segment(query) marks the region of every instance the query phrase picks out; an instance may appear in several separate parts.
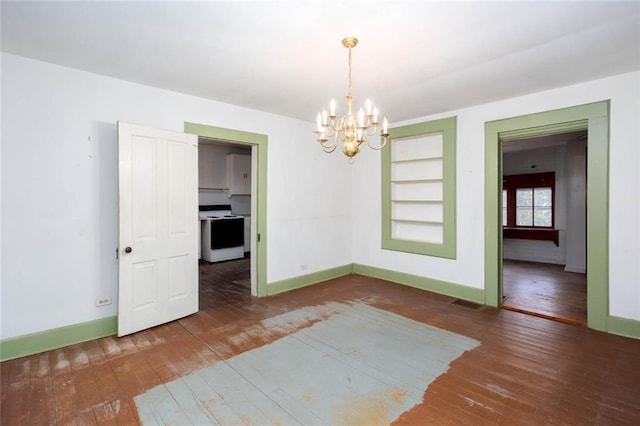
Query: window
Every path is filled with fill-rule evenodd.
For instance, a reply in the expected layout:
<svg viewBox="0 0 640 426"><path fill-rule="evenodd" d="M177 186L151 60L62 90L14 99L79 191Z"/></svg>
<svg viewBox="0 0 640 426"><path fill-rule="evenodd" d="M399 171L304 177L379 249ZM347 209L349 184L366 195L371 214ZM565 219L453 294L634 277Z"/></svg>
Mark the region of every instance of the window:
<svg viewBox="0 0 640 426"><path fill-rule="evenodd" d="M392 250L450 258L455 258L455 141L456 117L406 126L392 129L390 138L382 153L382 248Z"/></svg>
<svg viewBox="0 0 640 426"><path fill-rule="evenodd" d="M543 227L552 227L552 189L548 187L542 188L520 188L516 189L516 226Z"/></svg>
<svg viewBox="0 0 640 426"><path fill-rule="evenodd" d="M503 226L553 228L554 222L553 205L555 182L555 172L530 174L503 176Z"/></svg>
<svg viewBox="0 0 640 426"><path fill-rule="evenodd" d="M554 229L554 206L555 172L503 176L502 214L503 234L505 238L535 239L553 241L558 245L558 231Z"/></svg>

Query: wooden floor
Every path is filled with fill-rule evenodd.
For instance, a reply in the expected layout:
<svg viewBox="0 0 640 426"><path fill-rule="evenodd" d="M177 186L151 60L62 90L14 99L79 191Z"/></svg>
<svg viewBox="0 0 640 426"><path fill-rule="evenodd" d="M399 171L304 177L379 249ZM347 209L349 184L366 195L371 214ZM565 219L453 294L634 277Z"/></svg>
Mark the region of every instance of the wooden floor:
<svg viewBox="0 0 640 426"><path fill-rule="evenodd" d="M1 363L1 425L138 424L139 418L133 398L154 387L276 340L320 320L316 318L298 318L295 327L268 327L269 319L297 309L333 303L362 303L477 340L481 345L464 353L423 392L422 401L406 412L395 422L400 425L503 424L640 425L640 341L612 335L511 311L458 305L450 298L359 275L351 275L280 295L261 299L252 298L247 288L239 284L248 274L247 260L201 267L201 312L184 319L123 338L109 337L11 361ZM382 414L372 411L369 424L382 423Z"/></svg>
<svg viewBox="0 0 640 426"><path fill-rule="evenodd" d="M503 265L503 308L543 317L576 325L587 326L587 288L586 275L564 271L564 266L560 265L504 260Z"/></svg>

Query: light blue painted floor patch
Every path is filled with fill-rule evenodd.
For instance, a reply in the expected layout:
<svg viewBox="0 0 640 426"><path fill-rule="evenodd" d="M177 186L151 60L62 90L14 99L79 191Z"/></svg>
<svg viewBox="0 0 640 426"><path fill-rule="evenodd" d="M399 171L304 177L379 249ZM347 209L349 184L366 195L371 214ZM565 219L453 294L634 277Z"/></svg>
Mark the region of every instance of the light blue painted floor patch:
<svg viewBox="0 0 640 426"><path fill-rule="evenodd" d="M432 381L447 370L450 363L465 352L478 346L478 341L363 304L356 304L322 321L259 348L246 352L145 392L134 398L140 418L144 425L211 425L278 424L282 425L363 424L388 424L421 401L424 392ZM318 307L297 310L303 318L305 309L317 311Z"/></svg>

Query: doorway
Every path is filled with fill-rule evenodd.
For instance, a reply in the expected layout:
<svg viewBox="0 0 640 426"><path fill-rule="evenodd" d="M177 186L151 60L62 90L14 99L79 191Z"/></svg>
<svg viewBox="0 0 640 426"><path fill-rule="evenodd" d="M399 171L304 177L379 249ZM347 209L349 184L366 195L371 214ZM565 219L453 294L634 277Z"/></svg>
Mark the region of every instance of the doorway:
<svg viewBox="0 0 640 426"><path fill-rule="evenodd" d="M250 253L248 262L250 272L251 294L258 297L267 295L266 278L266 210L267 190L266 186L267 166L267 145L268 139L266 135L193 123L185 122L184 127L184 132L197 135L200 140L216 141L217 145L226 144L237 149L242 148L251 152L251 177L250 218L250 228L247 234L250 242L247 246ZM245 279L239 277L238 281ZM239 270L247 269L244 267Z"/></svg>
<svg viewBox="0 0 640 426"><path fill-rule="evenodd" d="M587 130L578 130L571 132L528 138L502 141L502 224L503 228L502 251L502 308L572 324L587 326L586 247Z"/></svg>
<svg viewBox="0 0 640 426"><path fill-rule="evenodd" d="M251 243L252 199L255 195L252 183L252 146L200 137L198 141L198 201L200 213L201 247L199 266L201 307L217 286L225 287L227 292L232 291L256 295L255 271L251 269Z"/></svg>
<svg viewBox="0 0 640 426"><path fill-rule="evenodd" d="M499 120L485 123L485 300L488 305L498 307L502 302L502 267L503 247L502 242L503 232L501 220L500 201L502 192L502 151L501 144L506 140L521 139L582 130L587 130L589 137L587 149L587 179L589 183L587 190L587 291L587 327L606 332L607 326L609 300L608 247L608 200L609 186L608 179L609 157L609 100L594 103Z"/></svg>

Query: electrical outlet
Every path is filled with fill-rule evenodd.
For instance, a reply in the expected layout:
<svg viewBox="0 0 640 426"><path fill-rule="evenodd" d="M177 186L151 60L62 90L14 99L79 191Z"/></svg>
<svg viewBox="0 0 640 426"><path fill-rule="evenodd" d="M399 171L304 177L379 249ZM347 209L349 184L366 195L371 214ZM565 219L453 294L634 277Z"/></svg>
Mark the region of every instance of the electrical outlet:
<svg viewBox="0 0 640 426"><path fill-rule="evenodd" d="M300 267L301 271L306 271L308 269L307 264L301 264Z"/></svg>
<svg viewBox="0 0 640 426"><path fill-rule="evenodd" d="M105 297L97 299L96 300L96 305L97 307L109 305L112 303L112 299L109 297Z"/></svg>

